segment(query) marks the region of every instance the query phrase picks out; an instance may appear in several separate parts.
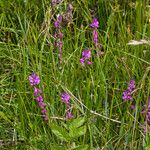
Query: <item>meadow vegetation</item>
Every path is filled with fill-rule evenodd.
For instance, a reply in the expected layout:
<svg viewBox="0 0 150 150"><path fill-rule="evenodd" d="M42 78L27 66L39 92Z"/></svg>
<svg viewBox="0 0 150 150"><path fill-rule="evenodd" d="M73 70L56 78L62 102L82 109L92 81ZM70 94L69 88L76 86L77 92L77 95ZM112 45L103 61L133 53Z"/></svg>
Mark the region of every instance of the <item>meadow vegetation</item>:
<svg viewBox="0 0 150 150"><path fill-rule="evenodd" d="M139 0L54 0L1 0L0 3L0 149L35 150L35 149L44 150L133 150L150 150L150 10L149 1ZM94 17L96 20L92 26Z"/></svg>

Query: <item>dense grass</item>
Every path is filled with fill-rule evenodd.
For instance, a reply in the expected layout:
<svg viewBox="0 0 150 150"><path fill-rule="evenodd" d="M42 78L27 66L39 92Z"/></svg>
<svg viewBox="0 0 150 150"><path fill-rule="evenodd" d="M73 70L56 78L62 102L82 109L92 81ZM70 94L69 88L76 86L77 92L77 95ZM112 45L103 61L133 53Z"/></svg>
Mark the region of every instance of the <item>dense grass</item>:
<svg viewBox="0 0 150 150"><path fill-rule="evenodd" d="M0 100L0 149L52 149L72 149L78 146L82 150L86 149L93 150L103 149L114 150L135 150L150 149L150 130L144 135L144 123L145 117L141 112L145 103L147 104L150 93L150 45L126 45L131 40L150 39L150 10L148 6L149 2L141 0L128 1L124 0L81 0L65 1L52 8L49 0L34 0L30 1L24 0L8 0L10 1L1 0L0 3ZM54 45L54 31L55 33L54 22L58 14L64 15L70 2L73 6L72 17L69 22L63 21L61 30L64 34L63 41L63 62L59 65L58 52ZM47 104L48 113L49 119L48 124L44 122L40 114L40 110L34 100L33 89L29 84L28 77L32 72L36 72L39 76L41 80L40 87L42 89L44 100ZM89 26L93 17L99 18L100 26L98 29L99 35L99 41L102 46L101 50L104 51L104 55L99 57L95 57L95 52L99 50L95 48L92 39L92 30ZM136 91L133 95L135 106L135 110L130 109L131 101L124 102L122 98L122 92L127 89L127 83L133 78L136 83ZM60 97L61 91L67 91L70 95L74 119L66 121L64 118L65 114L65 106L62 102ZM92 49L92 58L93 64L84 68L80 63L81 52L86 48ZM69 132L73 138L64 137ZM73 127L74 132L70 133Z"/></svg>

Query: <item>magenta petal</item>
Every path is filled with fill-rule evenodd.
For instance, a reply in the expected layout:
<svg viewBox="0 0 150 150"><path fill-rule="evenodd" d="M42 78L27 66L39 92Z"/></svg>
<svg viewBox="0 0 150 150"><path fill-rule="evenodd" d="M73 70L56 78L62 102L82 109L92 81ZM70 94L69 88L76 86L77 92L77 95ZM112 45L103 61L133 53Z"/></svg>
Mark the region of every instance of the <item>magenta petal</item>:
<svg viewBox="0 0 150 150"><path fill-rule="evenodd" d="M42 102L43 101L43 97L41 95L36 98L36 99L38 102Z"/></svg>
<svg viewBox="0 0 150 150"><path fill-rule="evenodd" d="M92 23L90 25L91 28L98 28L99 27L99 23L97 19L98 18L94 18L92 21Z"/></svg>
<svg viewBox="0 0 150 150"><path fill-rule="evenodd" d="M84 65L85 63L85 62L84 58L81 58L80 61L81 65Z"/></svg>
<svg viewBox="0 0 150 150"><path fill-rule="evenodd" d="M36 75L36 73L32 73L29 77L28 80L29 78L30 84L31 86L36 85L38 85L40 82L39 76Z"/></svg>
<svg viewBox="0 0 150 150"><path fill-rule="evenodd" d="M66 103L64 104L69 104L70 96L67 92L63 92L61 95L62 102Z"/></svg>
<svg viewBox="0 0 150 150"><path fill-rule="evenodd" d="M43 92L39 89L35 87L34 88L34 96L38 96L37 95L42 93Z"/></svg>
<svg viewBox="0 0 150 150"><path fill-rule="evenodd" d="M131 109L134 110L135 108L135 106L133 105L131 105Z"/></svg>
<svg viewBox="0 0 150 150"><path fill-rule="evenodd" d="M85 59L89 59L91 56L91 50L87 49L83 51L82 54L83 58Z"/></svg>
<svg viewBox="0 0 150 150"><path fill-rule="evenodd" d="M87 64L90 65L93 63L91 61L87 61Z"/></svg>

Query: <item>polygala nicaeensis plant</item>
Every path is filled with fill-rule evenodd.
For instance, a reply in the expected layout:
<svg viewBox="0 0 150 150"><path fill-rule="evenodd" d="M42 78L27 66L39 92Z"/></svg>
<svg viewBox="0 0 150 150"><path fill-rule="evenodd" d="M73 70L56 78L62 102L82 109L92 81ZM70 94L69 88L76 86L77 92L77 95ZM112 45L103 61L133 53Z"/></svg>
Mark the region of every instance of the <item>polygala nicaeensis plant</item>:
<svg viewBox="0 0 150 150"><path fill-rule="evenodd" d="M35 73L34 72L28 77L30 84L30 85L34 87L34 93L33 91L35 99L36 100L41 111L42 116L44 120L44 121L48 121L48 117L46 108L46 104L43 100L43 98L41 94L42 94L42 90L36 87L36 86L40 84L40 80L39 76Z"/></svg>

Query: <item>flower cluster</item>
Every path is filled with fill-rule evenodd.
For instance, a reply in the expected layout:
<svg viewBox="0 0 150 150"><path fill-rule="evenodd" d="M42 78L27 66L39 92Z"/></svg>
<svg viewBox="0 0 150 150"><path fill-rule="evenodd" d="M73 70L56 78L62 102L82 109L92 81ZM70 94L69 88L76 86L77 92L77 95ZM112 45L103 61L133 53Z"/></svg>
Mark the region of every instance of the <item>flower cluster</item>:
<svg viewBox="0 0 150 150"><path fill-rule="evenodd" d="M93 18L92 23L90 25L91 28L98 28L99 27L99 23L97 19L98 18Z"/></svg>
<svg viewBox="0 0 150 150"><path fill-rule="evenodd" d="M70 97L70 96L67 92L63 92L61 95L61 99L63 103L65 103L67 108L66 119L69 120L67 119L72 119L73 117L71 110Z"/></svg>
<svg viewBox="0 0 150 150"><path fill-rule="evenodd" d="M93 33L92 31L93 39L96 49L99 45L98 40L98 35L97 28L99 27L99 23L97 19L95 17L92 21L92 23L90 25L91 28L93 28Z"/></svg>
<svg viewBox="0 0 150 150"><path fill-rule="evenodd" d="M43 102L43 98L41 94L42 94L42 92L39 88L35 87L40 84L40 80L39 76L35 73L33 73L28 77L30 84L30 85L34 87L34 94L35 100L36 100L41 111L42 116L45 121L48 121L48 119L46 107L46 103Z"/></svg>
<svg viewBox="0 0 150 150"><path fill-rule="evenodd" d="M99 27L99 23L97 19L95 17L92 21L92 24L91 22L90 26L93 30L92 34L93 36L93 40L96 48L100 48L100 45L98 41L98 35L97 28ZM91 58L91 50L87 49L85 49L82 53L82 58L80 60L80 64L84 66L85 64L90 65L92 64L92 62L88 60ZM96 56L103 55L104 53L100 51L101 52L97 52Z"/></svg>
<svg viewBox="0 0 150 150"><path fill-rule="evenodd" d="M86 64L91 65L92 63L92 62L88 60L91 58L91 50L87 49L85 49L82 53L82 58L80 59L80 63L84 66Z"/></svg>
<svg viewBox="0 0 150 150"><path fill-rule="evenodd" d="M58 54L60 65L62 62L62 49L63 43L62 42L63 34L60 29L61 29L61 26L60 25L62 20L62 16L58 16L56 22L55 20L54 25L56 29L54 36L56 40L55 45L58 49L59 50Z"/></svg>
<svg viewBox="0 0 150 150"><path fill-rule="evenodd" d="M144 104L144 109L142 110L142 114L146 115L145 116L144 127L145 125L145 131L143 132L147 133L150 133L150 96L148 99L148 104Z"/></svg>
<svg viewBox="0 0 150 150"><path fill-rule="evenodd" d="M123 93L123 97L122 97L124 101L130 100L131 102L133 100L132 95L135 90L136 84L135 86L135 81L134 80L130 80L129 84L128 82L128 86L127 91L126 89Z"/></svg>

